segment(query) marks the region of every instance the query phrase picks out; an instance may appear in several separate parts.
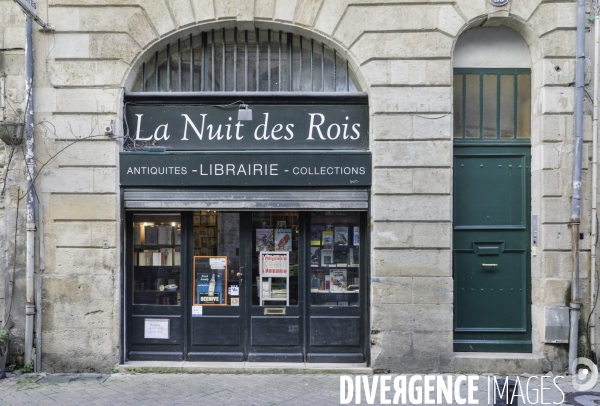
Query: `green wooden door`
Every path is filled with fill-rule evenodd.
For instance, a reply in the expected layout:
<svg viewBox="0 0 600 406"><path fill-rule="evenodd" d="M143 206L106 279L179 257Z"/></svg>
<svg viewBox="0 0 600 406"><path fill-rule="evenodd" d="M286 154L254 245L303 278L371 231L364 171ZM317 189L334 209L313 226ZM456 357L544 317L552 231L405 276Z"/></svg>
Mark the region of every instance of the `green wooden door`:
<svg viewBox="0 0 600 406"><path fill-rule="evenodd" d="M454 351L531 352L530 230L530 147L510 145L461 146L454 143L454 212L453 227L454 325Z"/></svg>

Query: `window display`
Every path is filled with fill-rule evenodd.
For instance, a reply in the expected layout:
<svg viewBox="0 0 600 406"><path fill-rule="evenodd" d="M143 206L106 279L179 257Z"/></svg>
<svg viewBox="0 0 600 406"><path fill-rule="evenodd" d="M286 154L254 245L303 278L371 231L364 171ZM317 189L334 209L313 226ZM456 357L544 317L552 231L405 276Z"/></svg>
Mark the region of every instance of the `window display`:
<svg viewBox="0 0 600 406"><path fill-rule="evenodd" d="M149 213L145 214L134 215L133 234L133 244L134 248L133 257L134 268L133 289L133 305L181 305L181 268L181 220L179 215Z"/></svg>
<svg viewBox="0 0 600 406"><path fill-rule="evenodd" d="M284 305L293 306L298 304L298 254L299 222L298 212L253 212L252 217L253 230L252 234L254 251L252 256L253 262L252 280L253 286L253 305L268 306L280 306ZM269 268L268 272L278 269L276 274L265 273L262 266L266 258ZM284 257L287 262L281 266Z"/></svg>
<svg viewBox="0 0 600 406"><path fill-rule="evenodd" d="M193 288L193 295L194 305L226 305L239 306L239 279L237 275L240 266L239 253L240 223L240 214L236 212L206 211L193 211L193 228L194 244L193 273L194 277Z"/></svg>
<svg viewBox="0 0 600 406"><path fill-rule="evenodd" d="M359 215L355 213L335 212L325 212L323 213L313 213L311 217L310 287L311 293L311 304L318 306L359 306L360 251L359 246L360 238Z"/></svg>

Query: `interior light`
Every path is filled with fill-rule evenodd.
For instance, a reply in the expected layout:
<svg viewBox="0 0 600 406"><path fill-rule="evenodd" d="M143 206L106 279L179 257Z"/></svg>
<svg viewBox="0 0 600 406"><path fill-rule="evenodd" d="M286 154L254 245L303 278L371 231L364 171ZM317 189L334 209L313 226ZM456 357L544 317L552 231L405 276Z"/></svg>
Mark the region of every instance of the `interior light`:
<svg viewBox="0 0 600 406"><path fill-rule="evenodd" d="M172 222L172 226L176 226L176 223L174 222Z"/></svg>
<svg viewBox="0 0 600 406"><path fill-rule="evenodd" d="M144 222L143 225L146 226L149 224L146 222Z"/></svg>

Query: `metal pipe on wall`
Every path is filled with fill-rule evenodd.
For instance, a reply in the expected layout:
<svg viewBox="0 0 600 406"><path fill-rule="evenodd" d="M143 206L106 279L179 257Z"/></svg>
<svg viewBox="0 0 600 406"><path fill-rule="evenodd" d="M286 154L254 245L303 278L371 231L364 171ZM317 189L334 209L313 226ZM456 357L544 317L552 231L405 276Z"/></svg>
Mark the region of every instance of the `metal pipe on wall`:
<svg viewBox="0 0 600 406"><path fill-rule="evenodd" d="M574 374L576 370L575 361L577 357L578 341L578 326L580 315L579 247L579 229L581 217L581 189L582 167L583 129L584 76L585 72L584 66L585 54L585 31L586 27L585 0L578 0L576 43L576 75L575 82L576 86L574 119L575 123L575 129L572 182L571 221L572 249L572 273L570 315L569 373Z"/></svg>
<svg viewBox="0 0 600 406"><path fill-rule="evenodd" d="M35 366L35 372L41 372L42 342L42 280L45 267L44 244L44 228L43 207L40 203L38 207L38 227L39 267L36 283L36 292L35 303L36 307L35 330L35 354L36 354L34 366Z"/></svg>
<svg viewBox="0 0 600 406"><path fill-rule="evenodd" d="M596 278L596 261L597 229L598 225L597 216L597 195L598 191L597 184L598 180L597 173L598 113L598 77L600 38L600 22L597 16L594 19L594 58L593 81L594 85L593 92L593 109L592 132L592 193L591 236L590 287L590 298L591 302L590 315L590 323L589 330L591 330L590 337L590 346L593 353L596 353L596 342L595 331L596 323L594 315L594 306L598 292L596 288L597 279ZM596 11L600 2L596 1Z"/></svg>
<svg viewBox="0 0 600 406"><path fill-rule="evenodd" d="M32 19L28 17L26 21L26 91L27 97L25 117L26 137L26 154L27 184L26 207L26 229L27 233L26 242L26 299L25 312L26 316L25 331L25 364L31 364L32 362L34 317L35 313L34 292L34 274L35 262L34 258L35 250L35 210L34 175L35 171L34 148L33 98L33 61L32 38Z"/></svg>

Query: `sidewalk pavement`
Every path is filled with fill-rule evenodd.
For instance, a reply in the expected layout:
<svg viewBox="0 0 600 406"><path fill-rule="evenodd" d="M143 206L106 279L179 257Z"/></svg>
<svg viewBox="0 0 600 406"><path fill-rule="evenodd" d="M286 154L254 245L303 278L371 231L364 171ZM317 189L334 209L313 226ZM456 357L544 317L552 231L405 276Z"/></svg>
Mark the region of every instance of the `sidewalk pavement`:
<svg viewBox="0 0 600 406"><path fill-rule="evenodd" d="M7 405L199 405L340 405L340 374L220 374L132 373L117 373L110 375L88 374L24 374L19 376L12 374L0 381L0 404ZM550 380L545 380L544 400L545 404L560 404L563 398L561 391ZM479 405L488 405L487 383L489 374L483 374L477 383L479 390L475 392L474 399L479 401ZM574 391L570 377L555 380L561 390L566 394ZM518 404L541 404L539 397L536 402L536 391L529 390L529 400L520 398ZM531 387L539 390L540 379L533 378ZM463 397L467 397L467 385L463 382L460 391ZM360 405L368 405L363 387ZM523 386L531 375L518 376ZM379 389L373 404L381 405ZM384 375L370 375L367 381L372 382L377 376L379 380ZM592 399L587 399L590 405L600 404ZM588 391L600 391L599 384ZM393 388L387 398L392 399L395 392ZM390 374L392 380L399 374ZM354 398L350 404L356 404ZM453 375L454 380L459 375Z"/></svg>

